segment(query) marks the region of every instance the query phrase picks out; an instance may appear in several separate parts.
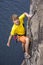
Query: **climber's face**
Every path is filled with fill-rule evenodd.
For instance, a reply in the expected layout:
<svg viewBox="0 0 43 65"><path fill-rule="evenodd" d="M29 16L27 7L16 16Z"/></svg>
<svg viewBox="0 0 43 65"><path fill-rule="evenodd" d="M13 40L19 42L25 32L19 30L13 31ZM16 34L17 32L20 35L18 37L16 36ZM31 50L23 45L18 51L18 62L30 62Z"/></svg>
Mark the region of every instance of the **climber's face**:
<svg viewBox="0 0 43 65"><path fill-rule="evenodd" d="M13 23L17 25L21 24L20 23L19 18L15 18L17 19L13 20Z"/></svg>

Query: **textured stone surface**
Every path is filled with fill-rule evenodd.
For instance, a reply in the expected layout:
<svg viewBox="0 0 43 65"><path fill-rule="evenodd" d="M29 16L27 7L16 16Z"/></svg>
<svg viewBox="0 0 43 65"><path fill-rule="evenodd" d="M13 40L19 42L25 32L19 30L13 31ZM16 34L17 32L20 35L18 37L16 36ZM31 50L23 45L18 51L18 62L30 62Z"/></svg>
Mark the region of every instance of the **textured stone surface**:
<svg viewBox="0 0 43 65"><path fill-rule="evenodd" d="M33 47L31 49L32 55L30 64L33 65L43 65L43 0L32 0L31 2L32 8L29 9L31 10L30 13L33 13L35 9L36 10L37 10L36 14L34 15L30 22L32 23L30 23L31 25L31 29L33 41L31 45ZM28 32L27 30L28 34L30 33ZM29 31L29 28L28 29Z"/></svg>
<svg viewBox="0 0 43 65"><path fill-rule="evenodd" d="M31 6L30 10L29 14L30 12L30 14L34 12L34 10L37 10L36 14L34 15L30 21L32 23L28 23L27 21L27 36L31 36L30 34L32 33L32 40L33 40L30 46L31 50L30 48L31 54L31 58L27 60L29 61L30 59L30 63L29 64L26 60L26 65L43 65L43 0L31 0L30 5L31 3L30 8ZM31 32L30 30L31 28ZM29 26L30 26L30 27L29 28Z"/></svg>
<svg viewBox="0 0 43 65"><path fill-rule="evenodd" d="M38 48L39 50L39 57L37 63L37 65L43 65L43 41L42 44L40 44Z"/></svg>
<svg viewBox="0 0 43 65"><path fill-rule="evenodd" d="M32 48L31 52L32 51L31 64L32 65L43 65L43 49L42 51L43 47L43 0L36 0L38 1L32 0L36 3L37 9L36 7L37 11L37 12L31 20L32 24L31 26L31 30L33 35L33 39ZM34 6L33 9L35 10ZM40 43L41 45L39 48ZM35 5L35 4L34 3L34 5ZM41 48L41 46L42 46L42 47Z"/></svg>

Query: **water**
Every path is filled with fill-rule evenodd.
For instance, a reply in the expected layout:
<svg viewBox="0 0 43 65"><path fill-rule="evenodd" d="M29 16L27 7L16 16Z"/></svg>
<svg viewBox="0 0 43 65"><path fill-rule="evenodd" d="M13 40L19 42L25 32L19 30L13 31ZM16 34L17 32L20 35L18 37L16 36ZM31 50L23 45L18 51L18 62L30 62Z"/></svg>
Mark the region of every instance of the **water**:
<svg viewBox="0 0 43 65"><path fill-rule="evenodd" d="M21 44L20 42L16 43L17 42L13 39L12 38L11 45L9 48L6 46L7 42L10 32L11 28L13 24L10 18L10 16L14 13L19 15L24 12L28 12L29 10L29 0L0 0L0 65L20 65L23 59L23 53L22 49ZM26 23L25 24L26 26Z"/></svg>

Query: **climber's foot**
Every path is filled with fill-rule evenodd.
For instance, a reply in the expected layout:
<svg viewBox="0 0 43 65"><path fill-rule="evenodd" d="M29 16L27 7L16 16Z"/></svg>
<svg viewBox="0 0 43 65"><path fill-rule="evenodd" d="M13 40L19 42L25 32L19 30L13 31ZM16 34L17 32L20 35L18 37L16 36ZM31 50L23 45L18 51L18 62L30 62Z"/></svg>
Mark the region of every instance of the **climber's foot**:
<svg viewBox="0 0 43 65"><path fill-rule="evenodd" d="M30 55L29 54L25 52L25 54L24 52L25 58L30 58Z"/></svg>

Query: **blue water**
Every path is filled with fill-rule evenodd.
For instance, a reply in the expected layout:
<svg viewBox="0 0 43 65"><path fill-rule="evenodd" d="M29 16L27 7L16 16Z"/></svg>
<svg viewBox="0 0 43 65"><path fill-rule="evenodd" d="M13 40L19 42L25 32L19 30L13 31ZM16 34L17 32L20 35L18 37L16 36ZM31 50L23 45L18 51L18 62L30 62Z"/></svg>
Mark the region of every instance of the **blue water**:
<svg viewBox="0 0 43 65"><path fill-rule="evenodd" d="M29 12L29 0L0 0L0 65L20 65L23 59L24 58L22 49L21 44L20 42L16 43L17 42L13 39L12 38L11 44L12 45L8 48L6 44L7 44L7 42L11 29L11 28L13 24L11 20L10 16L14 13L19 15L24 12ZM26 24L25 23L25 25L26 25Z"/></svg>

